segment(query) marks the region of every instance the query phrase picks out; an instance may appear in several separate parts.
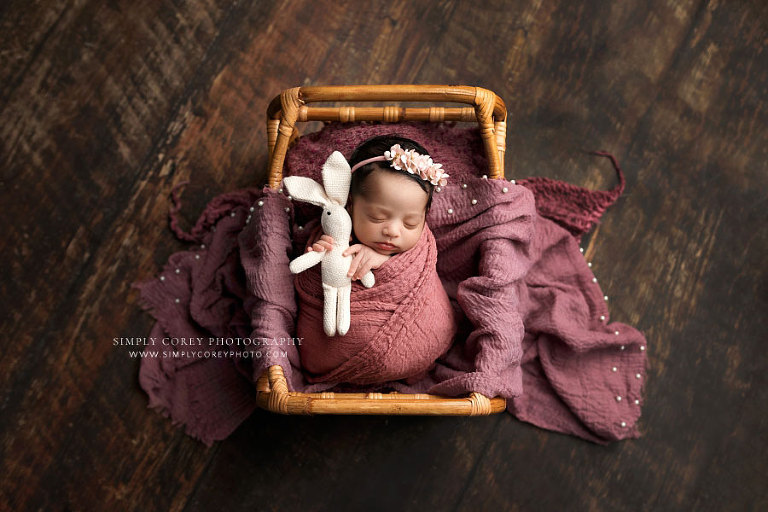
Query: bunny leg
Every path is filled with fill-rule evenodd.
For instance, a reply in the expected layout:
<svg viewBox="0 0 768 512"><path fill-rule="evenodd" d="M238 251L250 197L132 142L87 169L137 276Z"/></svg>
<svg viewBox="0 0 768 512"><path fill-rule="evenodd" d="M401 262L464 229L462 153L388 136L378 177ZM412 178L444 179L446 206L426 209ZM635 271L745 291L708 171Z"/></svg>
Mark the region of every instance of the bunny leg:
<svg viewBox="0 0 768 512"><path fill-rule="evenodd" d="M337 315L337 307L338 289L323 283L322 285L324 292L324 300L323 325L325 334L330 337L336 335Z"/></svg>
<svg viewBox="0 0 768 512"><path fill-rule="evenodd" d="M350 305L351 285L338 288L337 317L337 328L339 335L345 335L349 329L350 323Z"/></svg>

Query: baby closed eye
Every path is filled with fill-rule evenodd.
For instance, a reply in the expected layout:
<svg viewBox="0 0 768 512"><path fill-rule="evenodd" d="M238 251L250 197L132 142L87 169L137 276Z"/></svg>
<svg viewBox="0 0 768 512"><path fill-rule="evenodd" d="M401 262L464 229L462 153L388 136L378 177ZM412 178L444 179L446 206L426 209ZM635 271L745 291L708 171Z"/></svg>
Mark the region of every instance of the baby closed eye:
<svg viewBox="0 0 768 512"><path fill-rule="evenodd" d="M388 220L387 218L380 218L371 216L367 216L371 222L378 223L384 222ZM402 223L404 224L402 225L408 229L415 229L419 227L419 223Z"/></svg>

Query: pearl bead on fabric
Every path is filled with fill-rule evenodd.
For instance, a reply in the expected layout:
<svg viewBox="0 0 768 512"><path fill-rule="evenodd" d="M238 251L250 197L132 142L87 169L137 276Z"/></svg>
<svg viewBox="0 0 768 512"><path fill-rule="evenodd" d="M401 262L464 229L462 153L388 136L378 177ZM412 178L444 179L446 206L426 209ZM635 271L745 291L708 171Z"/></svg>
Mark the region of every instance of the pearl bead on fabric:
<svg viewBox="0 0 768 512"><path fill-rule="evenodd" d="M476 205L477 204L477 200L476 199L472 199L471 202L472 205Z"/></svg>
<svg viewBox="0 0 768 512"><path fill-rule="evenodd" d="M612 372L617 373L618 371L618 366L612 366L611 369ZM639 380L643 378L641 373L636 373L635 378ZM615 398L616 402L622 402L622 396L618 395ZM628 424L623 420L620 424L622 428L625 428ZM606 318L606 315L600 315L600 321L605 322ZM620 336L620 331L615 329L614 334L616 336ZM623 351L626 349L626 345L621 345L619 350ZM609 299L608 295L604 295L603 298L606 303ZM587 266L591 269L593 265L592 262L587 262ZM640 351L645 351L645 347L646 346L642 345L639 347ZM583 255L585 251L583 247L579 247L579 250ZM635 405L640 405L639 399L635 399L634 402ZM597 283L597 277L593 277L592 280L593 283Z"/></svg>

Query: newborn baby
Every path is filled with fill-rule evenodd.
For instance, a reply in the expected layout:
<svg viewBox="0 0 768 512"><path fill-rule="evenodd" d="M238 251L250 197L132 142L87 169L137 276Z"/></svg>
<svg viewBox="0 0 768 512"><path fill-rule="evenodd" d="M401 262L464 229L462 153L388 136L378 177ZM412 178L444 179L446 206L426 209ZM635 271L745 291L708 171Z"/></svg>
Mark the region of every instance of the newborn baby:
<svg viewBox="0 0 768 512"><path fill-rule="evenodd" d="M359 283L353 284L351 306L352 317L350 331L343 337L327 337L323 333L313 308L309 307L308 276L299 274L296 281L300 300L297 336L304 339L300 348L303 369L315 376L314 382L333 379L353 383L385 382L424 373L450 347L456 328L453 311L436 271L436 246L426 221L435 185L445 185L447 176L438 164L434 164L422 145L402 137L387 135L369 139L355 149L350 159L352 174L347 209L352 220L351 246L342 254L353 256L348 275L352 280L359 280L370 270L377 269L375 287L366 291ZM308 240L306 251L330 251L334 240L328 235L322 235L319 225ZM355 370L364 360L366 368L364 377ZM372 371L372 359L376 360L377 373ZM392 338L384 343L386 335Z"/></svg>
<svg viewBox="0 0 768 512"><path fill-rule="evenodd" d="M425 149L409 139L390 136L381 136L370 139L356 149L351 158L352 178L347 209L352 219L353 231L350 240L354 243L342 255L354 255L348 274L354 280L358 280L371 269L377 269L393 255L409 250L417 243L425 226L426 215L430 208L434 187L432 183L406 171L391 167L385 159L382 163L371 160L394 145L411 146L422 155L428 156ZM308 242L307 251L322 251L331 249L334 240L328 235L322 235L319 225Z"/></svg>

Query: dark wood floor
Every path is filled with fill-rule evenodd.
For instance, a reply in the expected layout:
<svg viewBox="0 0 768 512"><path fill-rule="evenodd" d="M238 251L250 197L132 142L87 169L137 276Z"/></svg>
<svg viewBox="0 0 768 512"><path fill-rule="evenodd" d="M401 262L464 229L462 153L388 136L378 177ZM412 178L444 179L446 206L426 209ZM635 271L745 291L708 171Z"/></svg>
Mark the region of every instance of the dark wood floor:
<svg viewBox="0 0 768 512"><path fill-rule="evenodd" d="M188 1L15 1L0 3L0 191L2 199L2 349L0 353L0 510L736 510L768 509L768 359L767 208L768 10L761 2L447 1ZM634 324L647 334L651 365L640 438L604 447L521 423L508 414L484 418L284 417L258 411L228 439L208 449L150 409L137 381L138 361L111 343L114 337L147 336L154 320L140 309L131 282L154 274L172 253L185 248L167 229L168 194L173 185L189 178L182 214L188 227L213 195L265 181L267 152L263 118L268 101L282 89L302 84L433 83L480 85L498 92L510 109L506 177L549 176L585 186L607 188L614 184L609 162L583 153L601 148L617 155L627 175L627 189L589 240L587 256L609 297L613 320Z"/></svg>

